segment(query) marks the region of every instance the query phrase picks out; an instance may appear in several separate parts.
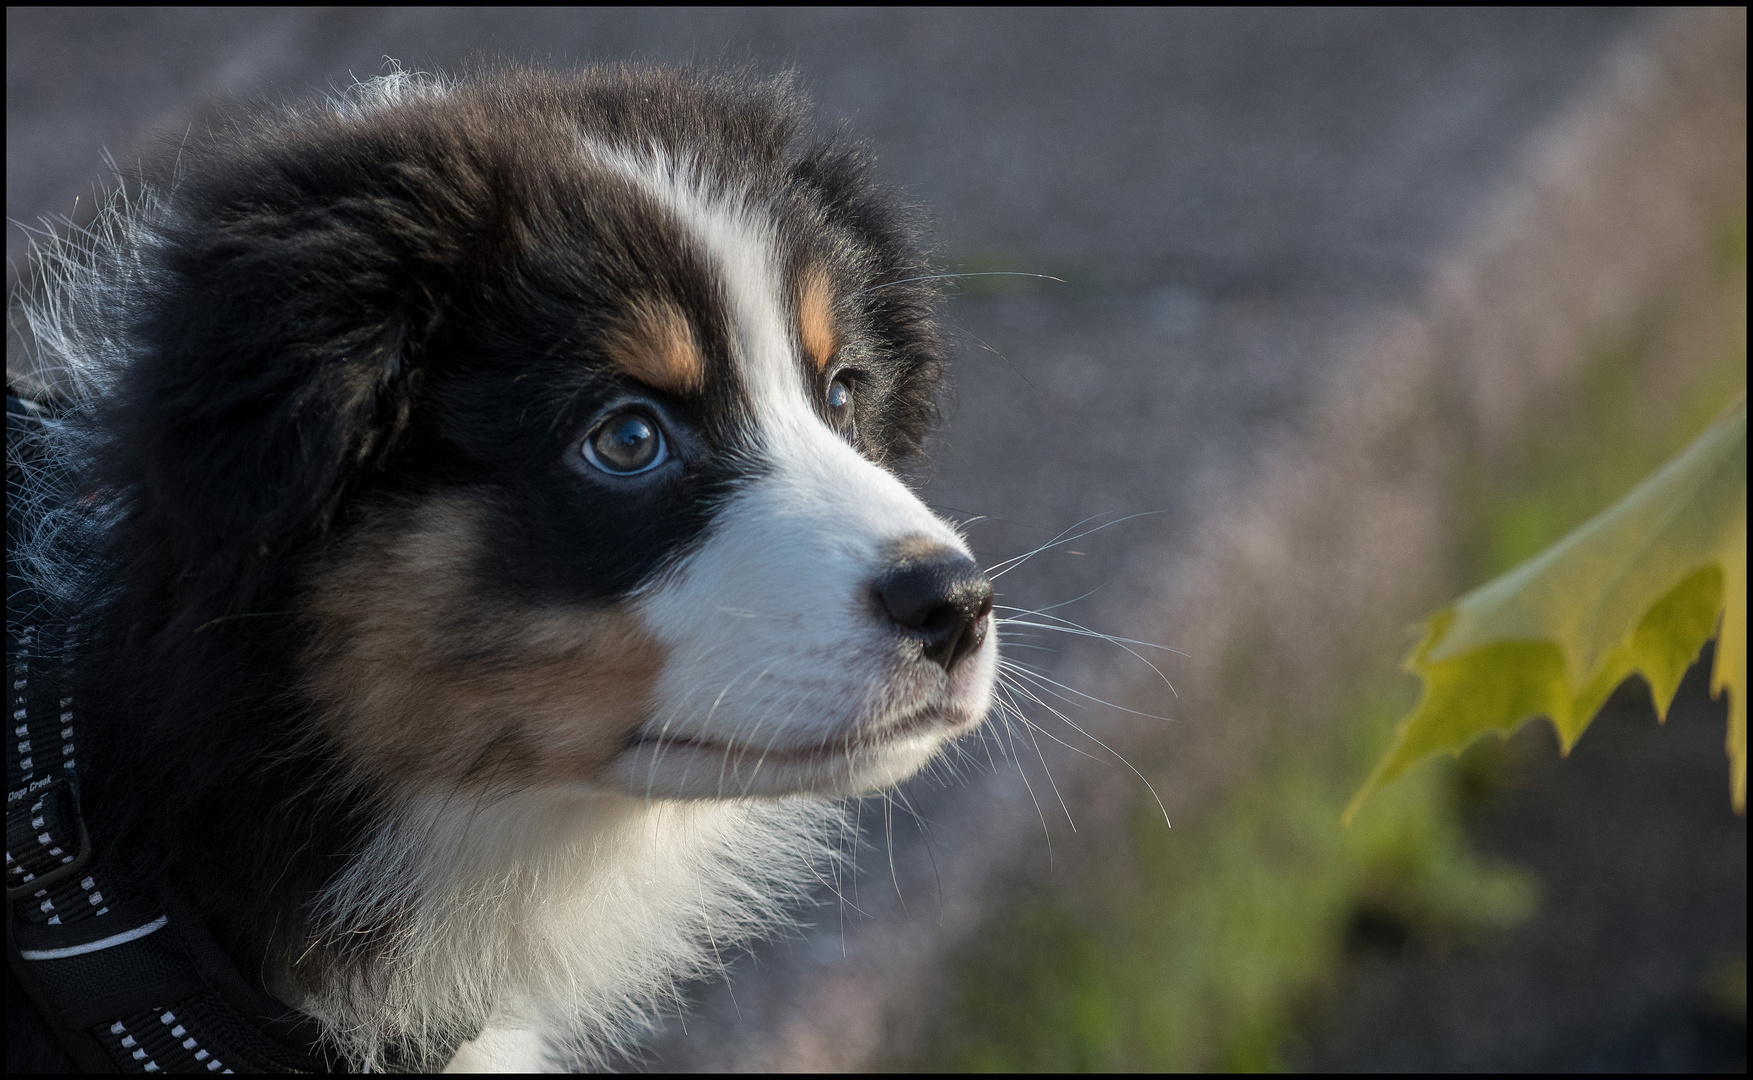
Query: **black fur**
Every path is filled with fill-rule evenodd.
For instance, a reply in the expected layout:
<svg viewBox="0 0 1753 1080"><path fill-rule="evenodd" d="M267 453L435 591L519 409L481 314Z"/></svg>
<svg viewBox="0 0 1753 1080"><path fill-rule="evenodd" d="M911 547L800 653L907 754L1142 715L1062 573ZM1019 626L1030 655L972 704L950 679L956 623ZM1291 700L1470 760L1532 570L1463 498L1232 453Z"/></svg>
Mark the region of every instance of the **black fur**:
<svg viewBox="0 0 1753 1080"><path fill-rule="evenodd" d="M804 103L787 82L626 67L565 76L504 69L344 121L326 106L258 113L177 150L177 162L151 181L170 194L143 280L123 309L128 365L81 422L96 447L72 491L94 497L108 517L102 548L85 561L81 612L91 625L80 694L88 737L80 764L90 829L110 865L171 884L195 906L246 973L284 963L310 945L309 901L342 867L375 813L369 792L337 788L338 751L311 735L295 662L307 631L294 616L309 575L374 509L462 489L492 508L491 553L477 580L511 603L603 601L625 593L705 529L716 496L738 483L741 391L729 372L720 299L697 259L644 200L583 168L570 132L697 157L707 172L771 204L793 267L826 266L846 307L845 364L858 376L858 446L885 463L920 453L943 361L930 281L881 286L928 273L911 220L872 179L869 158L858 146L807 137ZM711 374L697 396L652 395L688 446L673 480L612 491L560 463L594 415L631 386L604 367L601 339L631 297L666 296L703 326Z"/></svg>

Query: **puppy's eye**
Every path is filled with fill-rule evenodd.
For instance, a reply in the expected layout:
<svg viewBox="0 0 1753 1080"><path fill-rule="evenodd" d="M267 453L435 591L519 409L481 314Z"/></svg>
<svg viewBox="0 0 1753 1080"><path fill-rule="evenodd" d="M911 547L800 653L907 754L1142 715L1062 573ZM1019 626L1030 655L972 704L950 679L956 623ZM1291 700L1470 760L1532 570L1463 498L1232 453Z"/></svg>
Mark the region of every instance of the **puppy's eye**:
<svg viewBox="0 0 1753 1080"><path fill-rule="evenodd" d="M837 425L843 428L851 421L853 414L853 387L849 377L837 377L830 383L826 397L826 402L829 413Z"/></svg>
<svg viewBox="0 0 1753 1080"><path fill-rule="evenodd" d="M639 474L655 468L668 458L667 447L661 428L651 415L641 410L627 410L609 417L583 442L582 453L591 465L604 472L622 476Z"/></svg>

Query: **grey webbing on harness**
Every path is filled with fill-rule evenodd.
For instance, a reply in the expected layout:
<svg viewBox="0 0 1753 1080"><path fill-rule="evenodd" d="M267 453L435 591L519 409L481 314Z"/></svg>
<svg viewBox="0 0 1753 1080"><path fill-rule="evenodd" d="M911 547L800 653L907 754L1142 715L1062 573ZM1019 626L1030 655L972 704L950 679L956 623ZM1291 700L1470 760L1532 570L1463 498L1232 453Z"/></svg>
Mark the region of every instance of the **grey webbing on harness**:
<svg viewBox="0 0 1753 1080"><path fill-rule="evenodd" d="M85 1071L208 1073L348 1071L340 1055L325 1051L311 1022L245 980L195 915L167 891L124 879L98 857L81 813L78 771L79 705L71 690L70 667L80 635L19 571L16 558L29 509L19 489L28 460L40 452L52 426L38 406L7 396L8 476L8 678L6 918L8 963L42 1018L72 1059Z"/></svg>

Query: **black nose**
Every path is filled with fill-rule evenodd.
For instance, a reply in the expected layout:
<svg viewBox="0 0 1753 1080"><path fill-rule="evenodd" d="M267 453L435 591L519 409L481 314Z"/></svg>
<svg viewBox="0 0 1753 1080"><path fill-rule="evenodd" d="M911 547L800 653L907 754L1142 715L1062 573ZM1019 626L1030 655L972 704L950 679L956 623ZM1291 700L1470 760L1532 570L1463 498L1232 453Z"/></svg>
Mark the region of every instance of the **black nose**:
<svg viewBox="0 0 1753 1080"><path fill-rule="evenodd" d="M948 671L963 657L978 649L984 639L988 614L992 611L993 588L975 562L958 553L940 549L901 559L875 583L875 590L891 619L911 635L922 640L925 657Z"/></svg>

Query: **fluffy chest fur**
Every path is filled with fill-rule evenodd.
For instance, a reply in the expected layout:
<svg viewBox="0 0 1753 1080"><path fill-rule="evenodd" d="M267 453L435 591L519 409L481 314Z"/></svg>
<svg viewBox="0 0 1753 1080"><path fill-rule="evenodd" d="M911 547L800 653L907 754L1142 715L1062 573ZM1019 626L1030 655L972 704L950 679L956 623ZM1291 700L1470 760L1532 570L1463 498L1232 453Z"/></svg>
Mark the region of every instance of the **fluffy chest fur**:
<svg viewBox="0 0 1753 1080"><path fill-rule="evenodd" d="M774 925L829 859L840 799L899 783L985 717L997 662L990 589L960 537L889 470L920 452L942 366L929 273L907 219L870 179L862 150L805 136L800 102L783 86L646 69L557 77L512 71L449 83L404 76L374 81L323 107L253 117L181 154L176 170L119 202L82 242L63 241L44 292L25 309L43 362L65 364L79 385L58 435L66 508L43 517L31 560L49 593L92 619L78 684L96 735L81 774L94 837L131 876L185 893L243 969L314 1018L356 1059L470 1039L458 1065L538 1065L558 1038L588 1056L625 1039L676 980L711 970L721 950Z"/></svg>

